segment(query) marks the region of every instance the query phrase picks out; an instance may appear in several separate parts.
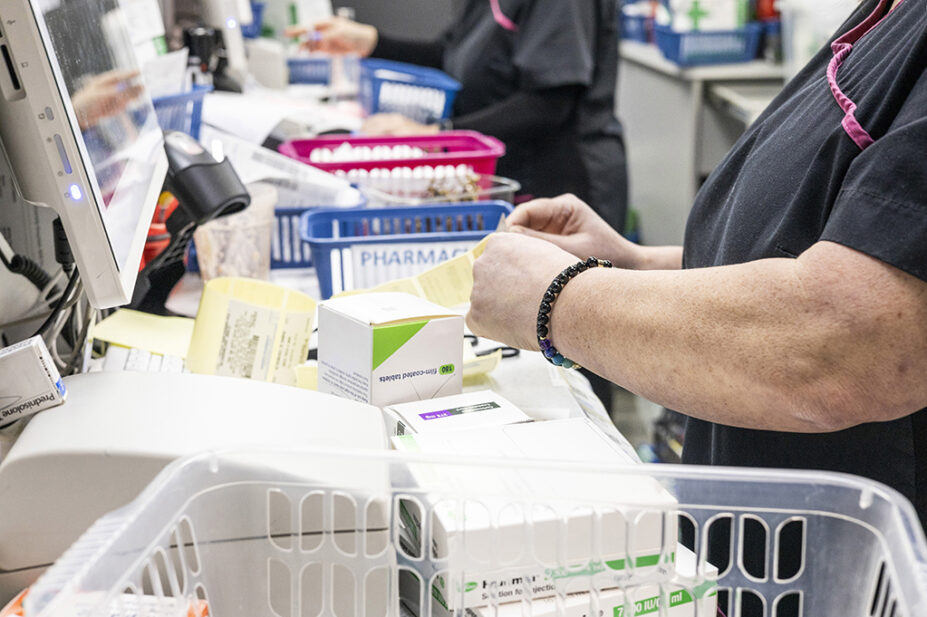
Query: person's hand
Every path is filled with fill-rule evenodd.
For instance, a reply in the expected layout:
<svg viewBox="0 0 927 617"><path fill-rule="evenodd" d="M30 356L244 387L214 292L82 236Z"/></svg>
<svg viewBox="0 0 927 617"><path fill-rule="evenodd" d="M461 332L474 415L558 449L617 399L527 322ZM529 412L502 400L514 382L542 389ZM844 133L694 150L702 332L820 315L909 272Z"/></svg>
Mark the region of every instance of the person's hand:
<svg viewBox="0 0 927 617"><path fill-rule="evenodd" d="M138 80L140 73L136 71L126 71L112 70L94 77L87 82L71 99L80 128L85 130L97 124L104 118L121 114L131 103L139 98L144 90L144 86Z"/></svg>
<svg viewBox="0 0 927 617"><path fill-rule="evenodd" d="M544 294L552 280L565 268L578 262L574 256L551 244L523 234L497 233L490 237L483 253L475 262L473 268L474 283L471 294L469 311L466 317L467 325L476 335L505 343L518 348L537 350L537 312Z"/></svg>
<svg viewBox="0 0 927 617"><path fill-rule="evenodd" d="M366 119L361 129L361 133L368 135L383 136L409 136L438 134L440 127L436 124L425 125L414 121L398 113L381 113L372 115Z"/></svg>
<svg viewBox="0 0 927 617"><path fill-rule="evenodd" d="M640 247L624 238L593 211L591 207L574 195L566 194L554 198L533 200L518 206L506 220L509 231L543 239L582 259L592 256L602 259L609 259L616 267L635 268L641 260Z"/></svg>
<svg viewBox="0 0 927 617"><path fill-rule="evenodd" d="M290 37L307 37L306 41L301 46L311 51L319 51L334 54L346 54L353 53L363 57L369 56L377 45L378 39L378 31L376 27L356 22L352 20L340 17L334 17L317 22L310 26L293 26L286 29L285 36Z"/></svg>

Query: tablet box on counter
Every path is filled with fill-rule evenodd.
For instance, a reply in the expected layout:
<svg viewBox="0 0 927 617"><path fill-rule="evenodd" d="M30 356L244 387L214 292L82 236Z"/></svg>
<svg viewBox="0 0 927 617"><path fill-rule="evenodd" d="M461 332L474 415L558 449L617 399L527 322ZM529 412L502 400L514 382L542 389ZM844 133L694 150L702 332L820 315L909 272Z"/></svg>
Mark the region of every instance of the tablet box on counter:
<svg viewBox="0 0 927 617"><path fill-rule="evenodd" d="M503 397L490 390L484 390L423 401L392 405L382 408L388 435L393 436L415 433L436 433L518 423L531 421L531 418Z"/></svg>
<svg viewBox="0 0 927 617"><path fill-rule="evenodd" d="M426 591L425 598L433 598L433 615L447 615L461 609L485 605L494 598L500 603L524 599L526 586L534 599L555 596L565 579L594 578L599 589L627 585L629 576L659 569L671 569L677 546L677 501L654 479L644 474L603 476L600 483L589 478L577 483L575 474L553 470L545 474L543 485L534 486L537 477L518 476L517 471L500 474L462 467L459 473L430 474L427 467L416 467L415 478L420 487L430 493L499 495L481 502L444 500L429 505L432 513L430 552L438 559L449 556L446 571L434 578L433 589ZM594 463L605 466L629 465L635 463L585 417L437 433L409 434L390 438L395 449L430 454ZM402 504L406 539L408 545L425 544L418 508L410 503ZM401 595L414 596L416 591L400 589ZM633 559L633 570L626 560Z"/></svg>
<svg viewBox="0 0 927 617"><path fill-rule="evenodd" d="M67 393L66 388L51 356L41 336L34 336L0 350L0 427L4 426L43 410L60 405L64 402Z"/></svg>
<svg viewBox="0 0 927 617"><path fill-rule="evenodd" d="M400 293L371 293L348 296L329 300L319 305L319 337L318 344L319 372L318 381L319 391L382 407L392 404L436 398L460 393L462 388L462 364L463 316L413 295Z"/></svg>

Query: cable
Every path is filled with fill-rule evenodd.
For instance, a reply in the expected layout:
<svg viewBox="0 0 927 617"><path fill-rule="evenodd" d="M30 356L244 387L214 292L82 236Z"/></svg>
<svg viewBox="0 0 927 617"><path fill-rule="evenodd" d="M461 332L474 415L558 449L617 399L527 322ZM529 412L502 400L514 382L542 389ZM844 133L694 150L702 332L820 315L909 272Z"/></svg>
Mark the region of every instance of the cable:
<svg viewBox="0 0 927 617"><path fill-rule="evenodd" d="M79 281L79 271L75 268L70 277L64 292L52 312L35 333L35 335L40 335L44 337L62 312L73 305L74 297L74 292L78 285ZM70 304L66 307L65 308L65 304Z"/></svg>
<svg viewBox="0 0 927 617"><path fill-rule="evenodd" d="M28 280L38 289L43 289L52 278L40 265L30 258L18 254L13 256L9 263L8 268L11 273L18 274L24 277Z"/></svg>
<svg viewBox="0 0 927 617"><path fill-rule="evenodd" d="M83 348L86 342L91 326L95 321L96 313L95 309L90 309L86 319L73 349L72 357L64 369L63 375L68 375L74 372L79 372L83 364Z"/></svg>

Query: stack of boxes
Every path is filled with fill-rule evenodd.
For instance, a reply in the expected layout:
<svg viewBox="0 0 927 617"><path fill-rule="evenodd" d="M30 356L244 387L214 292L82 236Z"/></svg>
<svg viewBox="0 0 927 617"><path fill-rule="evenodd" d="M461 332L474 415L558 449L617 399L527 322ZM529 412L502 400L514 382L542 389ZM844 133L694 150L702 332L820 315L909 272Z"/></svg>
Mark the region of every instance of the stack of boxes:
<svg viewBox="0 0 927 617"><path fill-rule="evenodd" d="M669 615L715 615L715 588L695 588L695 556L677 544L677 501L657 480L642 474L608 472L637 462L586 418L536 422L492 390L459 394L463 318L420 299L402 294L371 294L330 300L320 306L319 329L320 390L381 406L393 449L426 456L408 462L408 472L419 490L397 499L398 521L393 523L397 563L403 564L398 580L400 602L414 615L439 617L519 614L529 601L531 615L587 616L591 606L613 617L655 613L664 605ZM557 463L589 464L589 474L565 471ZM429 463L427 457L459 458L463 464Z"/></svg>

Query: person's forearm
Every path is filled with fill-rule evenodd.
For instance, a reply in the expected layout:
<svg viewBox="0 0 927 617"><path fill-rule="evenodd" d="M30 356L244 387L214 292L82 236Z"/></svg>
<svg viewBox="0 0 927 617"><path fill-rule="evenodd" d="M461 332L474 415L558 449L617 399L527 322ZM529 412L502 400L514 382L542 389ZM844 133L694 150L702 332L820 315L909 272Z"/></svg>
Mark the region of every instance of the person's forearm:
<svg viewBox="0 0 927 617"><path fill-rule="evenodd" d="M633 265L633 269L640 270L679 270L682 266L683 247L679 246L639 246L637 250L638 257Z"/></svg>
<svg viewBox="0 0 927 617"><path fill-rule="evenodd" d="M433 41L414 41L399 39L378 33L377 45L371 53L371 57L392 60L441 69L443 65L444 45L441 39Z"/></svg>
<svg viewBox="0 0 927 617"><path fill-rule="evenodd" d="M891 276L867 278L852 268L815 264L809 259L768 259L734 266L678 271L647 272L594 268L569 281L556 301L551 318L551 341L567 357L649 399L693 416L726 424L761 429L813 432L836 430L867 421L900 417L924 407L924 392L916 392L911 372L922 369L927 328L927 309L892 299Z"/></svg>
<svg viewBox="0 0 927 617"><path fill-rule="evenodd" d="M455 128L477 131L503 140L538 136L540 131L556 128L564 124L573 112L575 102L581 91L581 86L564 86L538 91L520 91L494 104L469 114L456 116L452 119Z"/></svg>

